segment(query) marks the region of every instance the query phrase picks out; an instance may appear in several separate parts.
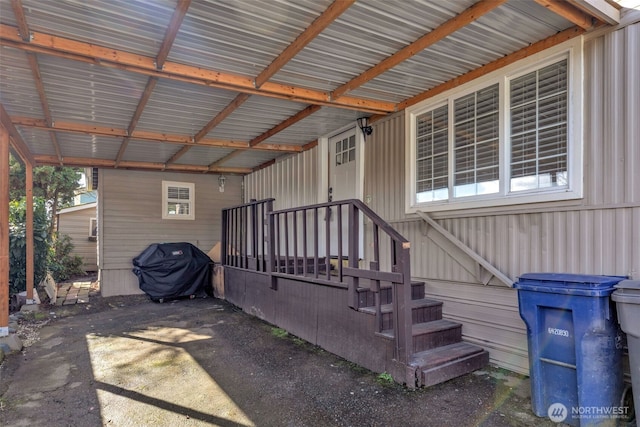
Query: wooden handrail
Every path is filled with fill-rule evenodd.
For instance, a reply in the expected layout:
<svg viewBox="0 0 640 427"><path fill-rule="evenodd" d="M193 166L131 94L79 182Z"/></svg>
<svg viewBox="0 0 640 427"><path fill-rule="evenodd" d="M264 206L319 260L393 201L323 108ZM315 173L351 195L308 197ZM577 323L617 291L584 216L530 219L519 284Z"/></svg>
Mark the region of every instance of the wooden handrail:
<svg viewBox="0 0 640 427"><path fill-rule="evenodd" d="M222 216L222 265L265 273L270 276L271 289L277 290L278 278L288 278L336 286L346 286L348 292L347 303L353 309L359 309L359 289L361 280L367 280L371 291L375 293L375 304L377 332L382 332L380 282L392 283L394 321L395 359L400 363L407 365L412 353L410 242L360 200L352 199L273 210L274 198L251 202L225 209ZM359 264L364 254L360 254L361 221L364 217L371 222L373 235L372 261L367 268ZM331 274L330 258L332 244L338 258L337 276ZM381 237L387 235L389 246L385 256L381 259L382 250ZM332 215L336 215L335 222L337 233L329 225ZM323 237L319 235L322 222L326 223ZM343 237L343 232L348 238L347 242ZM347 254L342 248L346 244ZM322 255L321 244L325 247ZM386 261L389 265L383 270Z"/></svg>

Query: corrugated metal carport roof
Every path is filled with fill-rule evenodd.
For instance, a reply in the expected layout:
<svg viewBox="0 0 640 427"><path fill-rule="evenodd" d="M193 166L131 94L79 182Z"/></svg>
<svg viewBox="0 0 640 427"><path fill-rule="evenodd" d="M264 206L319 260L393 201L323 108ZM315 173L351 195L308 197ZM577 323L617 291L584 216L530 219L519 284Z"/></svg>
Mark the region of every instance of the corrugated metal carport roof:
<svg viewBox="0 0 640 427"><path fill-rule="evenodd" d="M381 117L430 96L430 89L442 90L475 69L478 74L494 63L533 53L550 44L556 44L603 24L607 17L587 8L587 0L478 0L388 0L240 0L236 1L168 0L56 0L0 0L0 98L3 127L16 127L11 139L19 152L27 151L37 163L225 173L247 173L285 155L313 147L319 137L363 117ZM612 8L611 4L598 0L599 8Z"/></svg>

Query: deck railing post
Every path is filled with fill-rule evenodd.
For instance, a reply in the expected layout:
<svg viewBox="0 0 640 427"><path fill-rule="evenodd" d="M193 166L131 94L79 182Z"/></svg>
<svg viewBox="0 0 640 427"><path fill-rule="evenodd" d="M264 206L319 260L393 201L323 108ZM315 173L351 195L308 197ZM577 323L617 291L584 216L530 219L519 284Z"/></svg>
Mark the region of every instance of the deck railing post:
<svg viewBox="0 0 640 427"><path fill-rule="evenodd" d="M277 290L277 278L273 274L275 266L275 219L273 213L273 201L269 199L266 203L266 208L265 215L267 219L268 223L268 234L267 238L268 242L268 255L267 270L269 274L270 278L270 286L272 290Z"/></svg>
<svg viewBox="0 0 640 427"><path fill-rule="evenodd" d="M223 266L227 265L228 233L228 212L227 208L222 210L221 240L220 257L220 261Z"/></svg>
<svg viewBox="0 0 640 427"><path fill-rule="evenodd" d="M258 256L258 228L259 224L258 217L258 204L255 203L255 200L252 200L251 211L251 216L250 220L251 224L251 252L250 263L249 268L255 271L259 271Z"/></svg>
<svg viewBox="0 0 640 427"><path fill-rule="evenodd" d="M406 365L408 364L413 351L412 326L411 297L410 245L410 242L402 242L396 241L394 247L396 262L393 268L395 272L402 274L403 279L403 283L395 283L393 289L394 327L394 332L396 339L396 360Z"/></svg>
<svg viewBox="0 0 640 427"><path fill-rule="evenodd" d="M352 203L349 204L348 223L348 264L350 268L358 268L359 260L359 223L358 219L359 215L359 209ZM348 303L350 308L357 309L359 304L357 291L359 284L359 277L348 276Z"/></svg>

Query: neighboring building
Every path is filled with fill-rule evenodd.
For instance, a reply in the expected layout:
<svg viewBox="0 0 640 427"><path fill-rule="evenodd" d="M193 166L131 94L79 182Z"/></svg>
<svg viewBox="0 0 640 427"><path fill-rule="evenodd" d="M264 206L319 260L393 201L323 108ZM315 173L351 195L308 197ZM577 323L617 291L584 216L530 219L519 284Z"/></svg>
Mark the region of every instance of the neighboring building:
<svg viewBox="0 0 640 427"><path fill-rule="evenodd" d="M72 255L80 256L83 260L83 264L82 268L87 272L97 272L97 209L98 203L94 201L95 202L82 204L59 210L57 225L59 235L69 235L74 246L74 250Z"/></svg>

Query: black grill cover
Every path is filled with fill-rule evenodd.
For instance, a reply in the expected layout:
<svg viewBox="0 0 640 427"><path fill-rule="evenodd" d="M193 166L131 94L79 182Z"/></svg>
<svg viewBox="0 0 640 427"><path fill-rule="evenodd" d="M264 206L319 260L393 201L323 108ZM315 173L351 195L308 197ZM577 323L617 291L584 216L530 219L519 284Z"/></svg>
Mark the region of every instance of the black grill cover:
<svg viewBox="0 0 640 427"><path fill-rule="evenodd" d="M205 297L211 285L210 278L212 260L203 252L191 244L186 242L179 243L160 243L152 244L133 260L133 272L138 277L140 289L155 301L190 296Z"/></svg>

